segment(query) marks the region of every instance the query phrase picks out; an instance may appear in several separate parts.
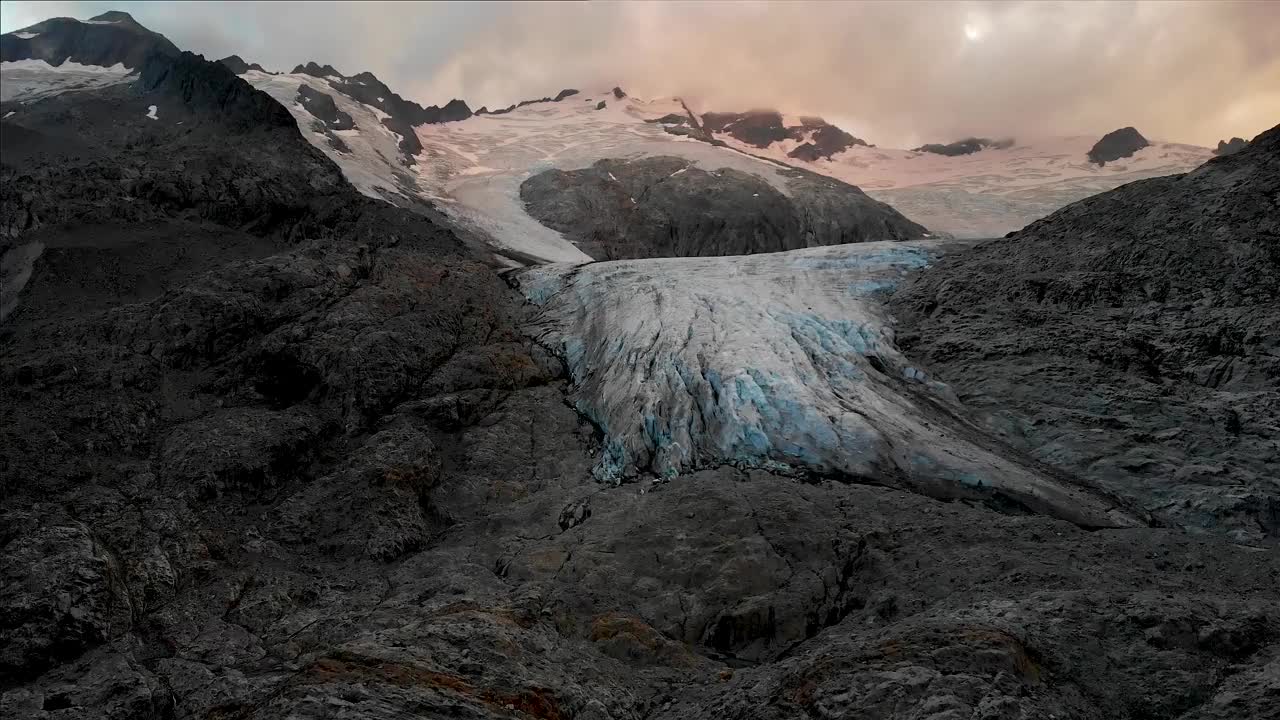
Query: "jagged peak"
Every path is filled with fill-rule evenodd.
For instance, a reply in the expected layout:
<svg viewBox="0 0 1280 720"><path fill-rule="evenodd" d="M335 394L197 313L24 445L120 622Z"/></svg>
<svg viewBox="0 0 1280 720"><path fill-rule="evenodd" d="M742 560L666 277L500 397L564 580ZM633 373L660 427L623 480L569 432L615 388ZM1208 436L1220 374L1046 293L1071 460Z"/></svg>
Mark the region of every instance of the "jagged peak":
<svg viewBox="0 0 1280 720"><path fill-rule="evenodd" d="M308 61L307 63L296 65L290 73L298 74L298 73L311 75L317 77L330 77L334 76L344 78L345 76L329 64L320 65L313 61Z"/></svg>
<svg viewBox="0 0 1280 720"><path fill-rule="evenodd" d="M88 20L91 22L98 22L121 23L126 22L138 25L135 19L128 13L123 11L116 11L114 10L105 12Z"/></svg>

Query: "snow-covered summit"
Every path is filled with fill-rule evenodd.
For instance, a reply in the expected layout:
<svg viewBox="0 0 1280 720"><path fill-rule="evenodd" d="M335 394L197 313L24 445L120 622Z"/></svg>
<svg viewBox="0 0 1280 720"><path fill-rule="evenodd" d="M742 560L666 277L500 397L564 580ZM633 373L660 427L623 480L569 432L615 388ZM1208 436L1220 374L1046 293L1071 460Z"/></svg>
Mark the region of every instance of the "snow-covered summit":
<svg viewBox="0 0 1280 720"><path fill-rule="evenodd" d="M762 148L746 143L732 134L716 132L712 137L733 147L801 167L854 184L932 230L962 237L995 237L1020 228L1072 202L1140 179L1184 172L1202 164L1213 156L1211 148L1157 141L1126 156L1100 165L1088 157L1098 138L1087 136L1018 139L1010 144L992 140L971 153L947 154L920 149L896 149L855 144L829 157L809 161L792 153L803 141L791 138L775 141Z"/></svg>

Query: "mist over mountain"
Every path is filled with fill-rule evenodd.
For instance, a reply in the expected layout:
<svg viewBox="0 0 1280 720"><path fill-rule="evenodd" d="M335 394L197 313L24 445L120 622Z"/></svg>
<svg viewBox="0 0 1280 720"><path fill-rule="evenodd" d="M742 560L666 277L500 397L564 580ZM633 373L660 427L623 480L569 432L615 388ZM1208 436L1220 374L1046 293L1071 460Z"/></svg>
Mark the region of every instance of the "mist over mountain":
<svg viewBox="0 0 1280 720"><path fill-rule="evenodd" d="M563 87L620 86L643 97L682 96L704 111L769 108L817 115L874 144L905 148L971 137L1023 137L1098 134L1132 124L1155 138L1212 147L1221 138L1252 136L1280 115L1280 69L1270 28L1280 23L1276 3L1226 0L1200 3L947 2L924 4L795 2L779 3L371 3L137 3L71 2L28 3L5 0L2 31L9 32L53 16L90 17L110 9L125 9L146 26L161 29L182 47L217 59L236 53L273 71L286 71L313 58L347 71L370 70L409 100L425 106L463 97L474 107L504 107L519 100L552 95Z"/></svg>

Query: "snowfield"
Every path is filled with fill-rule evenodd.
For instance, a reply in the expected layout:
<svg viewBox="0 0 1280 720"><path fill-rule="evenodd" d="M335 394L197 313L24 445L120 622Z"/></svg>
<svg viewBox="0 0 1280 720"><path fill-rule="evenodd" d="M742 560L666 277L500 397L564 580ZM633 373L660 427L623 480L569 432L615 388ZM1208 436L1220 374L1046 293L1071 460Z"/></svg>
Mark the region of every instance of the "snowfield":
<svg viewBox="0 0 1280 720"><path fill-rule="evenodd" d="M670 258L540 266L515 272L514 281L537 311L532 323L537 340L564 359L571 375L571 401L604 435L604 450L594 472L605 482L648 473L662 479L725 463L902 486L934 497L998 498L1089 526L1129 525L1137 521L1113 503L985 449L950 390L913 366L898 352L881 299L910 270L924 266L941 247L935 241L862 243L738 257Z"/></svg>
<svg viewBox="0 0 1280 720"><path fill-rule="evenodd" d="M800 143L789 139L758 150L723 132L716 137L737 148L833 177L857 186L930 230L968 238L997 237L1018 229L1070 203L1136 180L1185 172L1214 157L1210 148L1157 141L1130 157L1100 166L1090 162L1085 155L1099 138L1090 136L1047 138L1014 145L1005 149L985 149L969 155L951 156L907 150L855 146L828 159L807 162L785 156Z"/></svg>
<svg viewBox="0 0 1280 720"><path fill-rule="evenodd" d="M121 63L111 67L84 65L69 60L56 67L42 60L27 59L0 63L0 101L31 101L72 91L113 85L133 80L132 72Z"/></svg>

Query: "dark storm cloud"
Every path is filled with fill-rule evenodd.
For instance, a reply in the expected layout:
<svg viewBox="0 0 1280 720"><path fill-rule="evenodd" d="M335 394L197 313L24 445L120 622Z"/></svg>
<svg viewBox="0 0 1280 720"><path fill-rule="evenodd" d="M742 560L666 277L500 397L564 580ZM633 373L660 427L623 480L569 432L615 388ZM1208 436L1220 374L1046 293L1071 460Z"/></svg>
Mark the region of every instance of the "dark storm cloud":
<svg viewBox="0 0 1280 720"><path fill-rule="evenodd" d="M453 4L367 3L3 3L2 21L6 31L52 15L90 16L107 9L121 8L182 46L215 58L234 53L277 70L314 58L348 73L370 69L403 94L430 104L461 96L475 107L546 95L566 86L593 88L619 84L640 95L683 95L705 109L738 109L761 106L824 115L876 143L899 146L969 135L1095 134L1132 124L1151 137L1209 145L1230 134L1250 136L1280 120L1280 2L1021 2L759 3L709 2Z"/></svg>

